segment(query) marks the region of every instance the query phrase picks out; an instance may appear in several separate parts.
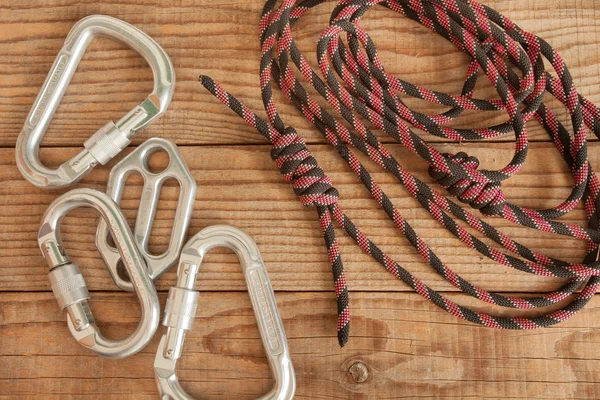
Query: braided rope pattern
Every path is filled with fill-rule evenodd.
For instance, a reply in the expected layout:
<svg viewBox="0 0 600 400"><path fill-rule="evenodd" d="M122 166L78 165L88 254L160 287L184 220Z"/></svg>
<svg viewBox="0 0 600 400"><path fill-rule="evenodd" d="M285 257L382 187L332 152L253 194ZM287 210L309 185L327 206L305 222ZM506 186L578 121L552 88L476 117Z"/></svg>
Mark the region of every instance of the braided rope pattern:
<svg viewBox="0 0 600 400"><path fill-rule="evenodd" d="M490 216L501 215L504 207L506 203L504 193L502 192L500 182L496 182L482 183L467 179L462 179L445 172L435 166L430 166L428 172L440 185L462 202L469 204L473 208L479 209L482 214ZM479 168L479 161L476 157L468 156L465 152L460 152L455 155L444 153L443 156L453 162L475 169Z"/></svg>
<svg viewBox="0 0 600 400"><path fill-rule="evenodd" d="M309 10L325 0L286 0L276 9L276 0L267 0L259 25L261 45L260 81L262 97L269 123L260 118L208 77L201 76L202 85L273 144L271 155L303 204L316 207L332 268L338 306L338 341L342 347L348 341L350 316L347 284L333 223L337 224L365 251L396 277L441 308L457 317L488 327L511 329L533 329L552 325L570 318L590 300L600 286L600 270L598 261L600 185L588 162L586 136L588 130L600 137L600 110L577 92L569 72L560 55L544 40L523 30L495 10L471 0L341 0L332 13L329 26L324 30L317 45L317 58L320 75L313 70L295 44L292 35L292 26ZM339 194L294 129L284 125L273 99L273 80L305 117L310 120L347 163L401 232L426 262L442 277L463 292L487 303L515 309L532 309L550 306L571 297L571 301L560 309L531 318L494 316L458 305L427 286L391 258L360 230L344 212L337 201ZM538 297L520 298L491 293L470 283L446 266L416 233L354 154L353 149L361 152L396 177L399 181L439 223L469 247L502 265L536 275L567 279L561 288ZM471 57L461 95L452 95L417 86L386 73L374 43L360 25L360 18L375 4L386 7L420 23L448 40ZM545 129L574 176L572 191L560 204L548 209L532 209L518 206L506 199L500 183L520 171L526 159L528 147L526 122L535 118ZM587 241L587 253L581 263L571 263L544 255L522 245L407 172L360 119L366 120L428 163L430 175L453 196L488 216L497 216L519 225ZM516 139L512 160L499 170L479 169L479 160L464 153L443 154L416 135L411 126L437 136L453 140L482 140L514 133ZM446 126L466 110L506 111L508 122L484 128L458 129ZM448 107L444 113L429 115L407 108L399 94L406 95ZM543 102L546 92L555 97L568 109L572 124L572 135ZM487 100L472 97L482 70L498 93L499 99ZM296 77L293 67L351 127L347 128L312 97ZM555 220L574 209L580 202L584 203L588 227L582 227ZM507 251L490 246L470 233L457 220L473 228ZM552 65L556 76L545 70L544 59ZM348 46L341 40L340 35L346 35Z"/></svg>

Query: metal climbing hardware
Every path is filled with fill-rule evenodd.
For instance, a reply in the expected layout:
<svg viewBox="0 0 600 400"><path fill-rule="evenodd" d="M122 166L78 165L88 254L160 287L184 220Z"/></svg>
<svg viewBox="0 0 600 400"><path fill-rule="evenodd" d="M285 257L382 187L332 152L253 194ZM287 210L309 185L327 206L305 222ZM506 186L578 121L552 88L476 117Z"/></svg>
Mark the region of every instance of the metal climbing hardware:
<svg viewBox="0 0 600 400"><path fill-rule="evenodd" d="M54 295L61 309L66 310L69 330L78 342L101 356L112 358L123 358L138 352L149 343L157 329L160 317L159 300L152 280L148 275L144 261L138 250L126 220L114 201L106 194L95 190L82 188L72 190L62 195L51 204L43 216L38 238L38 244L50 268L49 278ZM100 333L88 304L90 297L86 284L76 264L72 263L65 253L60 236L60 224L65 215L70 211L80 207L91 207L97 210L108 223L111 233L122 256L140 303L141 319L134 332L126 338L118 340L107 339Z"/></svg>
<svg viewBox="0 0 600 400"><path fill-rule="evenodd" d="M196 192L196 183L176 145L167 140L159 138L152 138L145 142L123 159L111 170L107 187L107 193L116 203L120 204L126 181L131 174L138 173L143 177L144 183L134 230L134 236L141 254L145 260L150 278L154 280L164 273L168 268L176 262L185 240L192 214ZM162 186L168 179L176 179L180 187L179 198L167 250L159 255L150 254L148 245ZM96 245L105 262L116 284L123 290L130 291L134 290L132 283L119 269L121 256L117 248L108 243L108 225L102 218L97 228ZM169 157L168 166L162 172L154 173L149 170L148 163L150 156L158 151L164 151Z"/></svg>
<svg viewBox="0 0 600 400"><path fill-rule="evenodd" d="M187 242L182 252L179 263L177 285L170 289L164 316L163 323L167 328L167 332L161 339L155 359L155 376L162 400L193 399L181 387L176 372L176 362L181 357L186 331L191 330L196 310L199 293L193 289L202 260L208 251L217 247L225 247L234 251L239 258L267 357L274 380L274 387L259 399L283 400L293 398L296 385L294 371L282 322L278 310L272 287L265 267L256 244L250 237L240 230L230 226L218 225L203 229Z"/></svg>
<svg viewBox="0 0 600 400"><path fill-rule="evenodd" d="M172 98L175 81L175 74L173 66L166 52L151 38L143 32L128 23L109 16L95 15L84 18L73 26L44 83L18 137L16 148L16 160L20 171L27 180L36 186L43 188L59 188L68 186L78 181L99 163L106 164L130 143L131 137L165 112ZM139 53L147 62L152 70L154 78L154 89L146 99L117 122L110 121L84 142L85 149L56 169L51 169L42 164L39 158L39 146L83 55L92 39L98 35L106 36L121 41Z"/></svg>

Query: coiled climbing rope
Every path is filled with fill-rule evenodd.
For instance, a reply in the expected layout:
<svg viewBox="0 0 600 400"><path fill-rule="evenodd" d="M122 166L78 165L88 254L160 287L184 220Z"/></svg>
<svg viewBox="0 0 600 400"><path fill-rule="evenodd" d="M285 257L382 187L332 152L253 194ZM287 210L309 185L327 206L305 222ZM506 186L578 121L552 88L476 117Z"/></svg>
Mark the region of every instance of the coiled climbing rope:
<svg viewBox="0 0 600 400"><path fill-rule="evenodd" d="M304 205L316 207L332 268L338 307L338 340L342 347L349 338L350 314L348 289L334 224L346 231L360 247L394 275L437 306L458 317L488 327L511 329L532 329L549 326L567 319L584 307L600 286L598 254L599 232L600 185L588 162L586 136L588 129L600 138L600 110L577 92L570 74L560 55L544 40L523 30L495 10L471 0L342 0L333 10L329 25L320 36L317 47L317 59L321 76L311 68L293 40L292 27L307 11L324 0L286 0L276 9L276 0L267 0L259 25L261 45L260 80L263 101L269 123L262 119L206 76L199 77L203 86L273 144L272 157ZM423 259L441 276L463 292L487 303L515 309L529 309L546 307L572 297L566 307L534 317L501 317L475 311L455 303L430 288L387 255L356 226L339 205L339 194L331 180L319 166L294 128L285 126L273 99L272 80L339 153ZM354 151L360 151L397 178L401 183L439 223L468 246L502 265L540 276L566 278L566 283L557 290L537 297L519 298L489 292L467 281L450 269L416 233L357 158ZM360 25L360 18L375 5L386 7L420 23L448 40L472 58L460 95L447 94L420 87L386 73L373 41ZM518 206L505 197L501 183L518 172L526 160L528 145L526 122L534 118L543 126L571 170L574 183L570 195L557 206L547 209L532 209ZM544 255L519 243L407 172L361 120L366 120L428 163L430 175L451 195L477 209L485 216L501 217L513 223L546 232L573 237L587 242L586 255L581 263L571 263ZM489 139L515 133L514 158L504 167L497 170L479 169L479 160L464 153L443 154L416 134L411 126L436 136L457 141ZM506 122L485 128L458 129L447 126L465 110L504 111L509 116ZM399 96L404 94L449 108L443 113L429 115L410 109ZM552 95L567 108L571 117L572 133L543 102L546 95ZM498 99L488 100L472 97L481 70L498 92ZM557 220L580 204L584 203L587 227L576 226ZM311 85L353 129L349 129L328 112L305 89L300 79ZM505 250L490 246L470 233L459 221L473 228ZM555 75L545 69L545 60L553 67ZM341 34L347 37L347 45L342 41Z"/></svg>

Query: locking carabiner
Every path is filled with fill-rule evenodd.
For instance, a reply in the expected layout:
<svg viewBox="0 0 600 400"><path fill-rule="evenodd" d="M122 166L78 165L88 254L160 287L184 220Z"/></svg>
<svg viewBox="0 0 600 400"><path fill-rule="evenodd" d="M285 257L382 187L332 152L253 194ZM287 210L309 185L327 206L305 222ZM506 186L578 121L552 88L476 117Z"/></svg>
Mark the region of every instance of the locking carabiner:
<svg viewBox="0 0 600 400"><path fill-rule="evenodd" d="M68 186L78 181L98 163L105 164L129 144L132 136L165 112L173 94L175 79L175 74L173 66L165 51L152 38L128 23L109 16L96 15L84 18L73 26L43 85L19 135L16 146L16 160L20 171L27 180L36 186L43 188L59 188ZM51 169L43 165L39 158L39 146L50 122L63 97L81 59L89 44L96 35L103 35L123 42L139 53L147 62L152 70L154 78L154 89L148 97L116 123L110 121L84 142L84 150L77 155L64 163L57 169Z"/></svg>
<svg viewBox="0 0 600 400"><path fill-rule="evenodd" d="M82 188L72 190L62 195L49 206L43 217L38 239L40 249L50 268L49 278L55 298L62 310L66 309L68 314L67 319L70 332L79 343L102 356L112 358L123 358L138 352L148 344L156 331L160 317L159 300L152 280L148 275L144 261L138 250L127 221L114 201L106 194L95 190ZM117 340L106 339L101 333L96 325L88 304L90 297L86 284L77 265L71 262L64 251L60 235L60 224L67 212L80 207L91 207L97 210L107 222L111 233L124 261L125 266L132 280L141 307L141 320L134 332L125 339Z"/></svg>
<svg viewBox="0 0 600 400"><path fill-rule="evenodd" d="M120 204L126 181L129 175L136 172L143 176L144 183L134 230L134 236L141 254L146 262L150 278L154 280L163 274L172 264L176 262L185 240L192 214L196 191L196 183L176 145L170 141L160 138L151 138L142 144L135 150L124 158L111 170L107 187L107 193L116 203ZM163 184L167 179L176 179L180 188L179 197L167 250L159 255L151 254L148 248L149 239L158 204L160 192ZM96 238L96 245L115 282L120 289L130 292L134 290L132 283L119 273L118 268L121 258L119 251L108 243L108 228L106 223L102 218L98 226ZM148 168L148 159L154 152L163 150L169 156L169 163L165 170L157 173L151 172Z"/></svg>
<svg viewBox="0 0 600 400"><path fill-rule="evenodd" d="M195 281L202 261L208 251L216 247L225 247L233 250L239 258L267 357L274 380L274 386L271 391L259 398L276 400L292 399L295 391L296 381L284 330L271 284L265 267L256 244L250 237L240 230L230 226L219 225L205 228L190 239L182 251L179 263L177 285L170 289L162 324L168 327L160 342L154 362L155 376L162 400L175 399L193 399L181 387L176 372L176 364L181 355L186 331L191 329L196 310L199 293L194 290Z"/></svg>

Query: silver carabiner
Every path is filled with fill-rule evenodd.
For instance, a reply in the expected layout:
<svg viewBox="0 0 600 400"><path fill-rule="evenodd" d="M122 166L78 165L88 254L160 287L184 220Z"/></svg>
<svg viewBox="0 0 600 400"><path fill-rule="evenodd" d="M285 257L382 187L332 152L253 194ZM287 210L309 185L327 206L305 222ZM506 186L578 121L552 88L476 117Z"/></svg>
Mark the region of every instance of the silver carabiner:
<svg viewBox="0 0 600 400"><path fill-rule="evenodd" d="M152 281L148 275L144 261L138 250L127 221L114 201L106 194L95 190L82 188L72 190L62 195L51 204L43 216L38 238L40 248L50 268L49 278L55 298L62 310L66 309L68 314L67 319L70 332L79 343L102 356L112 358L123 358L138 352L149 343L157 329L160 317L159 300ZM60 235L60 224L64 216L70 211L79 207L91 207L97 210L108 223L112 234L122 256L140 303L141 313L140 323L131 335L122 340L111 340L104 337L96 325L88 304L90 297L86 284L77 265L71 262L64 251Z"/></svg>
<svg viewBox="0 0 600 400"><path fill-rule="evenodd" d="M196 192L196 183L176 145L167 140L159 138L152 138L143 143L135 150L123 159L111 170L107 187L107 193L119 206L128 175L137 172L145 179L134 229L134 236L140 251L146 262L150 278L154 280L164 273L172 264L176 262L185 240L192 214ZM159 255L151 254L148 249L150 235L158 204L160 192L163 184L167 179L176 179L180 187L179 198L167 250ZM102 218L98 226L96 238L96 245L115 282L123 291L135 291L131 281L117 269L120 264L121 256L118 249L109 244L107 223ZM148 159L154 152L163 150L169 157L169 164L164 171L157 173L151 172L148 168Z"/></svg>
<svg viewBox="0 0 600 400"><path fill-rule="evenodd" d="M173 66L165 51L151 38L143 32L128 23L109 16L93 15L82 19L73 26L45 81L27 118L16 143L16 160L20 171L27 180L36 186L43 188L59 188L68 186L78 181L98 163L105 164L129 144L132 136L166 111L172 97L175 83L175 74ZM57 169L51 169L43 165L39 159L39 146L50 122L63 97L80 61L90 42L96 35L103 35L123 42L139 53L147 62L152 70L154 78L154 89L148 97L116 123L111 121L101 128L84 143L85 148L76 156L64 163Z"/></svg>
<svg viewBox="0 0 600 400"><path fill-rule="evenodd" d="M274 380L274 386L271 391L259 398L281 400L293 398L296 386L295 377L284 330L271 284L265 267L256 244L250 237L240 230L230 226L218 225L205 228L188 241L182 252L179 263L177 285L170 289L164 314L163 325L167 326L167 333L162 337L156 354L154 366L157 384L162 399L194 399L182 389L176 374L176 364L181 355L186 331L191 329L196 311L199 292L194 290L195 281L202 261L208 251L216 247L225 247L233 250L239 258L267 357Z"/></svg>

